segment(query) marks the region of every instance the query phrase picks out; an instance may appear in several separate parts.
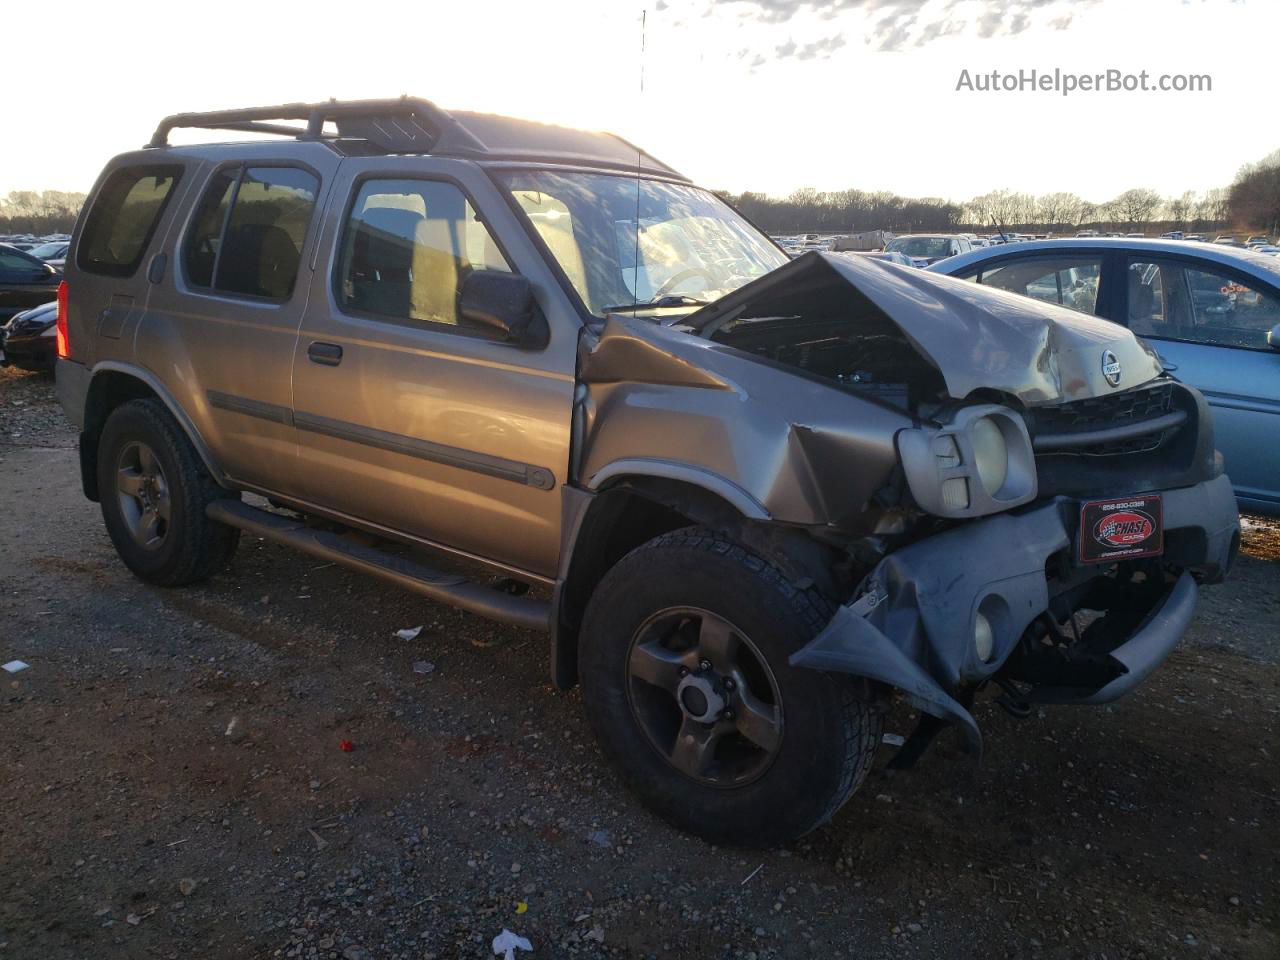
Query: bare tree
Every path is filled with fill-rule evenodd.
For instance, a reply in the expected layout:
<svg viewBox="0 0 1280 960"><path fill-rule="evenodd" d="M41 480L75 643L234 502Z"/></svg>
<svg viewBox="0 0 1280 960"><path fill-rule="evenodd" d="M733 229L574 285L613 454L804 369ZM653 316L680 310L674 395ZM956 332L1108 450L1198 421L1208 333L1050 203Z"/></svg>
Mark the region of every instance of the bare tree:
<svg viewBox="0 0 1280 960"><path fill-rule="evenodd" d="M1169 198L1167 204L1170 215L1177 227L1181 229L1186 227L1188 218L1194 213L1197 201L1196 192L1188 190L1178 196Z"/></svg>
<svg viewBox="0 0 1280 960"><path fill-rule="evenodd" d="M1269 233L1275 233L1280 227L1280 151L1276 151L1257 163L1242 167L1228 191L1227 200L1229 215L1233 224L1263 228Z"/></svg>
<svg viewBox="0 0 1280 960"><path fill-rule="evenodd" d="M1036 219L1038 223L1051 229L1064 225L1073 225L1079 222L1078 218L1084 202L1078 195L1068 192L1055 192L1040 196L1036 201Z"/></svg>
<svg viewBox="0 0 1280 960"><path fill-rule="evenodd" d="M1153 190L1145 188L1133 188L1119 195L1111 202L1116 218L1131 226L1149 222L1162 201L1161 196Z"/></svg>

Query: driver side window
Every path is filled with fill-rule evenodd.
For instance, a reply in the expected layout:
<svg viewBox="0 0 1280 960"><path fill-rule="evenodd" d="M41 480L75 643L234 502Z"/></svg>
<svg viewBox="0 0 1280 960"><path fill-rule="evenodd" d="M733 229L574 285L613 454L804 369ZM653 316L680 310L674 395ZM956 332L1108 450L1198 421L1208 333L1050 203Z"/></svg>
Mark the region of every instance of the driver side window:
<svg viewBox="0 0 1280 960"><path fill-rule="evenodd" d="M460 290L468 274L478 270L511 272L507 261L461 189L451 182L419 179L370 179L360 183L342 236L336 282L339 301L346 308L391 319L467 328L458 308Z"/></svg>
<svg viewBox="0 0 1280 960"><path fill-rule="evenodd" d="M1137 335L1211 345L1263 350L1268 349L1267 334L1280 320L1280 301L1273 292L1242 281L1235 276L1212 269L1198 269L1189 264L1167 261L1145 262L1134 260L1128 266L1128 315L1130 327Z"/></svg>

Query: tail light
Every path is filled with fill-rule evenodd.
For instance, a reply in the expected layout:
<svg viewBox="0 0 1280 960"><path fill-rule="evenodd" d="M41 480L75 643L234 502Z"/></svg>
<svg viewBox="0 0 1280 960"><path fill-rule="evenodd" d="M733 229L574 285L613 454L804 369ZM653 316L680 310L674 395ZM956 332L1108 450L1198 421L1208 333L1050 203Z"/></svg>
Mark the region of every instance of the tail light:
<svg viewBox="0 0 1280 960"><path fill-rule="evenodd" d="M56 329L56 351L59 358L66 358L70 356L68 329L68 283L64 280L59 283L57 290Z"/></svg>

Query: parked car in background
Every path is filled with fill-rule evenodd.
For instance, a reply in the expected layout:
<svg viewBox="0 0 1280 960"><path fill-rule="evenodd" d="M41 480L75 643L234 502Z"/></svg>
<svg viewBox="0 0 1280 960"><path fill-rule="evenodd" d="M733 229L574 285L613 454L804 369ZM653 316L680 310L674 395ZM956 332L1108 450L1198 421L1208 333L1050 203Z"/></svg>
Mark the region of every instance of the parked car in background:
<svg viewBox="0 0 1280 960"><path fill-rule="evenodd" d="M1188 241L1207 242L1209 238L1204 234L1194 233L1185 235L1184 239Z"/></svg>
<svg viewBox="0 0 1280 960"><path fill-rule="evenodd" d="M1275 256L1280 255L1280 246L1269 244L1260 244L1252 247L1254 251L1261 254Z"/></svg>
<svg viewBox="0 0 1280 960"><path fill-rule="evenodd" d="M1222 244L1192 246L1180 241L1077 239L1031 244L1013 250L981 251L936 265L933 270L1055 303L1125 325L1157 351L1165 369L1202 392L1213 409L1217 440L1240 502L1251 509L1280 515L1280 423L1280 259Z"/></svg>
<svg viewBox="0 0 1280 960"><path fill-rule="evenodd" d="M1239 247L1243 247L1244 245L1239 239L1233 236L1219 236L1212 242L1217 245Z"/></svg>
<svg viewBox="0 0 1280 960"><path fill-rule="evenodd" d="M1174 240L1182 240L1186 238L1184 232L1179 230L1171 231L1162 234L1162 238Z"/></svg>
<svg viewBox="0 0 1280 960"><path fill-rule="evenodd" d="M923 267L943 259L970 251L972 247L967 237L941 234L917 234L897 236L886 245L886 251L901 253L911 258L915 266Z"/></svg>
<svg viewBox="0 0 1280 960"><path fill-rule="evenodd" d="M9 364L23 369L53 372L56 360L56 300L16 314L5 323L0 325L0 364Z"/></svg>
<svg viewBox="0 0 1280 960"><path fill-rule="evenodd" d="M64 267L66 254L69 246L69 241L53 241L40 244L29 251L31 255L40 259L60 271Z"/></svg>
<svg viewBox="0 0 1280 960"><path fill-rule="evenodd" d="M0 247L0 323L6 321L16 313L47 302L53 298L60 278L57 270L28 253L11 247Z"/></svg>
<svg viewBox="0 0 1280 960"><path fill-rule="evenodd" d="M912 258L900 252L888 250L881 251L845 251L846 254L891 262L903 266L915 268L916 264Z"/></svg>
<svg viewBox="0 0 1280 960"><path fill-rule="evenodd" d="M1256 244L1263 245L1269 245L1272 241L1267 236L1259 235L1249 236L1245 244L1251 246Z"/></svg>

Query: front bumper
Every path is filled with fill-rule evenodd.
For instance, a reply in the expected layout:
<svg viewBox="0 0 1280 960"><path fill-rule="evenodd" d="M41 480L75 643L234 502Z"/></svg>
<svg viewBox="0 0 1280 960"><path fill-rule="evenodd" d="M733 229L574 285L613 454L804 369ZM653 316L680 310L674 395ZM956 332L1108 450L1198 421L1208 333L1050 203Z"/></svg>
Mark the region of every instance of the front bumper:
<svg viewBox="0 0 1280 960"><path fill-rule="evenodd" d="M869 575L867 592L839 610L825 629L790 659L793 665L864 676L902 689L919 709L959 726L970 750L981 752L981 732L961 700L979 684L997 675L1021 644L1029 627L1051 609L1050 569L1086 584L1109 568L1081 568L1072 559L1079 502L1061 497L1016 513L1004 513L972 521L890 554ZM1227 475L1193 486L1163 492L1165 547L1161 562L1170 584L1125 641L1108 650L1115 676L1095 685L1045 683L1032 687L1030 700L1058 703L1104 703L1122 696L1148 676L1176 646L1194 612L1197 584L1218 582L1229 567L1240 542L1237 507ZM973 637L979 612L991 626L992 646L986 660L979 657Z"/></svg>

